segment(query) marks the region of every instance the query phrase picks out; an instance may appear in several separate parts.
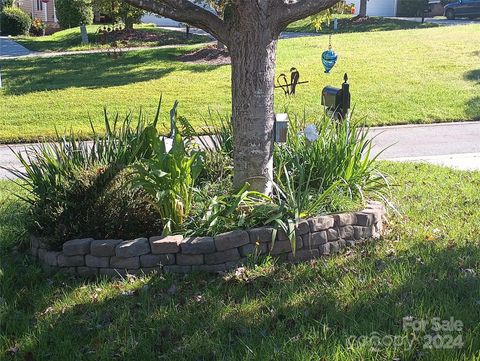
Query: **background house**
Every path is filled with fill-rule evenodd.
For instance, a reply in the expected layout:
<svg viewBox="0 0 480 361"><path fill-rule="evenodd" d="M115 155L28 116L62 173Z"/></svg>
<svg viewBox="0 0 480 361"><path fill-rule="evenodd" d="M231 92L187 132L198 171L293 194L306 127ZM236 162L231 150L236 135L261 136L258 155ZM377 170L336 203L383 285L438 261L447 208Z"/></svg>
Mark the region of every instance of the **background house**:
<svg viewBox="0 0 480 361"><path fill-rule="evenodd" d="M47 23L53 25L57 23L57 20L55 12L55 0L51 0L47 3L45 3L41 0L16 0L15 4L26 12L33 18L38 18Z"/></svg>
<svg viewBox="0 0 480 361"><path fill-rule="evenodd" d="M367 5L367 16L379 16L392 17L397 16L397 12L398 4L399 0L368 0ZM348 3L354 3L356 11L355 15L358 15L360 8L360 0L349 0Z"/></svg>
<svg viewBox="0 0 480 361"><path fill-rule="evenodd" d="M173 27L178 27L182 26L182 24L176 21L163 17L158 16L153 14L147 14L142 17L141 22L144 23L152 23L158 26Z"/></svg>

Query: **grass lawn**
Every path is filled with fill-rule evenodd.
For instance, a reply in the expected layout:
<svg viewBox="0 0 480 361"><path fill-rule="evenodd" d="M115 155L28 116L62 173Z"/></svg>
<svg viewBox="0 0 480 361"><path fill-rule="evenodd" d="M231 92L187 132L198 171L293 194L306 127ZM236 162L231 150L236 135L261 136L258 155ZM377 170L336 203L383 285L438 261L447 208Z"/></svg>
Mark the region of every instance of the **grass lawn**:
<svg viewBox="0 0 480 361"><path fill-rule="evenodd" d="M340 34L333 37L333 45L340 58L331 75L324 74L320 59L321 53L328 47L328 39L324 36L281 40L278 45L277 73L286 72L293 66L300 70L302 80L308 80L310 84L298 86L296 97L285 98L279 89L276 93L276 110L297 113L317 114L322 111L320 103L322 88L329 84L340 86L346 71L349 75L356 117L364 119L371 125L437 122L480 119L480 54L477 40L480 34L480 25L463 26L381 32ZM88 115L97 126L102 124L104 105L112 113L117 111L123 114L143 108L146 114L153 116L160 93L164 95L163 124L167 125L167 112L175 100L180 100L179 113L188 117L194 125L200 125L208 115L208 109L222 113L230 112L230 67L182 63L175 58L187 50L183 48L131 52L116 60L101 54L72 56L57 58L28 58L17 60L5 60L1 62L4 88L0 90L0 141L4 142L33 140L54 135L56 127L60 133L72 128L86 136L90 133Z"/></svg>
<svg viewBox="0 0 480 361"><path fill-rule="evenodd" d="M90 44L86 45L82 45L80 31L79 27L60 31L48 36L40 37L18 37L14 39L30 50L42 52L65 51L87 50L110 47L110 45L101 45L101 37L97 35L97 30L105 25L89 25L87 28ZM119 46L136 47L143 47L158 46L176 44L194 44L211 41L207 36L192 35L186 40L184 32L172 31L158 28L148 24L139 24L134 27L136 31L145 36L149 35L153 38L141 41L137 39L128 40L126 44L119 44Z"/></svg>
<svg viewBox="0 0 480 361"><path fill-rule="evenodd" d="M161 274L118 281L85 281L58 275L45 279L39 266L14 245L14 237L24 235L19 219L24 219L24 208L17 209L17 203L8 195L12 185L7 182L0 182L0 250L3 255L0 261L0 358L7 360L292 360L478 360L480 356L480 262L480 192L480 173L456 171L428 165L383 163L382 168L396 180L392 198L402 215L390 215L390 223L385 239L334 257L296 266L264 264L256 269L248 268L245 278L195 274L186 276ZM461 332L439 332L443 337L460 335L464 344L460 349L424 349L425 337L430 334L431 325L423 332L402 331L403 317L429 321L434 317L459 320L463 323ZM347 339L352 336L370 336L399 336L412 342L411 348L406 343L375 347L359 344L347 348Z"/></svg>
<svg viewBox="0 0 480 361"><path fill-rule="evenodd" d="M333 18L330 25L326 24L323 24L321 29L317 29L313 26L310 18L303 19L289 25L286 31L299 32L316 32L328 34L333 33L348 33L361 32L384 31L427 28L432 27L436 27L439 25L428 23L422 24L418 22L394 19L379 17L370 17L360 20L355 21L351 15L338 15L334 16L338 19L338 30L333 30Z"/></svg>

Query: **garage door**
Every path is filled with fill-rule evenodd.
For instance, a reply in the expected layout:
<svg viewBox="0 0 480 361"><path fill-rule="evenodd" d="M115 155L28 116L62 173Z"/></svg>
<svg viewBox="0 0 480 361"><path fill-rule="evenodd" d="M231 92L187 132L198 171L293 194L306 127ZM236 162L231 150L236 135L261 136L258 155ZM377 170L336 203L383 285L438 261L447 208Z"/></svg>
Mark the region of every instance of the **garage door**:
<svg viewBox="0 0 480 361"><path fill-rule="evenodd" d="M367 3L367 16L396 16L397 0L369 0ZM351 2L355 4L357 14L360 8L360 0L355 0Z"/></svg>

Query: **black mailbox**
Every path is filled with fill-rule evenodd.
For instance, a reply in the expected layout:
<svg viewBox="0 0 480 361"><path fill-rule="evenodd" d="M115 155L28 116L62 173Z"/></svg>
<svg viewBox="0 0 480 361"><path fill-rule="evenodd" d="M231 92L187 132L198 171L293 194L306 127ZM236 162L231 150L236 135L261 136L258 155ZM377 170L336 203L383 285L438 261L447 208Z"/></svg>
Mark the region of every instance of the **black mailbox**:
<svg viewBox="0 0 480 361"><path fill-rule="evenodd" d="M339 119L344 119L348 114L350 107L350 94L347 73L344 76L344 82L341 88L336 88L332 86L327 86L323 89L322 94L322 103L326 108L326 110L330 112L334 118Z"/></svg>

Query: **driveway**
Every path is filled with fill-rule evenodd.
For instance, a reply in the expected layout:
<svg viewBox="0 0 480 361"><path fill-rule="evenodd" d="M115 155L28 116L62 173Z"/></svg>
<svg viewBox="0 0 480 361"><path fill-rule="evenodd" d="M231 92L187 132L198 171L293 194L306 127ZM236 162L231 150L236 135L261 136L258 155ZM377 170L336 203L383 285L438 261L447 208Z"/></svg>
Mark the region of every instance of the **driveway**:
<svg viewBox="0 0 480 361"><path fill-rule="evenodd" d="M30 55L32 52L26 48L16 42L12 40L7 37L0 36L0 58L7 58Z"/></svg>
<svg viewBox="0 0 480 361"><path fill-rule="evenodd" d="M440 17L436 17L438 18L425 18L425 22L426 22L439 25L448 26L464 25L473 24L480 24L480 19L476 19L472 20L470 19L463 19L447 20L446 18ZM422 19L418 17L390 17L393 19L403 20L410 21L421 22Z"/></svg>

